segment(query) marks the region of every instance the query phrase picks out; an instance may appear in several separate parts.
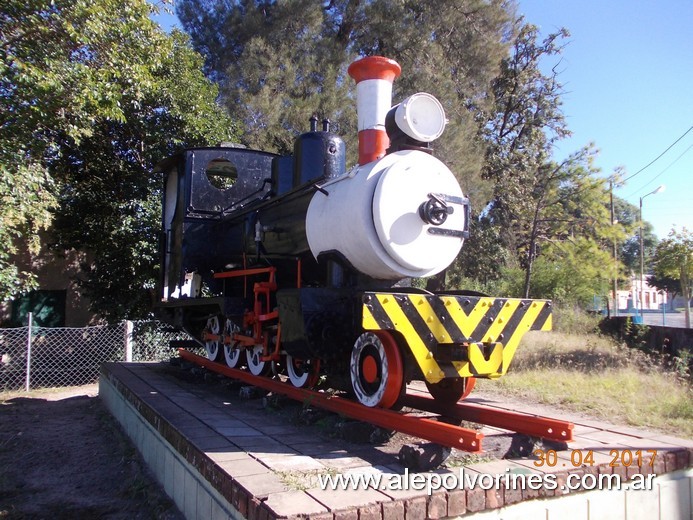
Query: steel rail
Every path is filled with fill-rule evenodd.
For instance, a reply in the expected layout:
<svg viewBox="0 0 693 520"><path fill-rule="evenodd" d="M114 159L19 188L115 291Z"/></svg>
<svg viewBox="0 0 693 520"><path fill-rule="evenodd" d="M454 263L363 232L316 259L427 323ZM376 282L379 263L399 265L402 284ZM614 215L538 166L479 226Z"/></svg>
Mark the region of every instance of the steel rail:
<svg viewBox="0 0 693 520"><path fill-rule="evenodd" d="M286 395L287 397L387 429L395 430L443 445L470 452L482 452L483 433L427 418L412 416L381 408L369 408L357 402L308 389L294 387L289 383L251 374L210 360L183 349L179 349L180 356L188 361L212 371L276 393Z"/></svg>
<svg viewBox="0 0 693 520"><path fill-rule="evenodd" d="M573 434L574 424L570 422L539 416L521 413L470 403L457 403L453 405L442 404L427 396L407 394L405 401L406 406L431 412L455 419L466 420L550 440L567 442L573 440Z"/></svg>

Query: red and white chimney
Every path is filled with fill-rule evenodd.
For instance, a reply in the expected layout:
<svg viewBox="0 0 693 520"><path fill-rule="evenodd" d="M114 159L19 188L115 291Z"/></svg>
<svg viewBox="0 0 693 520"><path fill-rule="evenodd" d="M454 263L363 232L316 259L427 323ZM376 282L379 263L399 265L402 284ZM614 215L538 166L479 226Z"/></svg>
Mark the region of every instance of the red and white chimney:
<svg viewBox="0 0 693 520"><path fill-rule="evenodd" d="M389 145L389 140L385 128L385 121L387 114L391 107L393 82L401 73L401 66L394 60L379 56L371 56L359 60L351 64L348 69L348 73L357 82L357 97L359 156L359 164L362 165L379 159L384 156Z"/></svg>

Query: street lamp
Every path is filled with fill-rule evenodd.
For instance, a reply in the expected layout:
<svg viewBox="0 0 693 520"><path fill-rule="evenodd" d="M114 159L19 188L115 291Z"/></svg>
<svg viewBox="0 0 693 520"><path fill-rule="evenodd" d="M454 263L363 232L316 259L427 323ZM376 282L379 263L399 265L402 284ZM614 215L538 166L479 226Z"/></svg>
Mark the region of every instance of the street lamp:
<svg viewBox="0 0 693 520"><path fill-rule="evenodd" d="M644 279L644 259L643 236L643 226L642 211L643 199L650 195L662 192L665 188L665 184L660 186L640 198L639 212L640 228L639 232L640 246L640 292L639 296L640 304L640 316L642 321L644 322L643 307Z"/></svg>

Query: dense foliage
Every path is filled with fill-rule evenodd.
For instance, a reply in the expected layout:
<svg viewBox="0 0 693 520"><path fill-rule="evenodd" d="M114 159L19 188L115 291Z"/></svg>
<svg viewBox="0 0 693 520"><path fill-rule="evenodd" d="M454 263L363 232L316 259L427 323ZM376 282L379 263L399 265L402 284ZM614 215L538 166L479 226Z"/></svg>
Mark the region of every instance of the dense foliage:
<svg viewBox="0 0 693 520"><path fill-rule="evenodd" d="M150 307L150 290L156 277L160 179L150 174L155 162L182 146L228 139L231 123L215 103L217 88L202 75L200 57L190 49L183 33L166 34L148 18L153 7L138 0L7 0L0 9L2 69L0 73L0 167L3 173L0 191L3 197L1 237L11 246L0 255L0 294L4 299L28 287L29 275L13 272L8 256L22 239L28 236L30 245L37 246L36 232L50 225L56 251L74 248L88 253L81 284L92 299L93 310L108 317L141 316Z"/></svg>
<svg viewBox="0 0 693 520"><path fill-rule="evenodd" d="M605 246L617 239L619 232L611 223L608 212L608 192L593 166L594 150L589 145L558 163L553 160L555 144L570 134L560 109L563 90L555 67L546 67L546 61L559 60L567 30L562 30L541 39L537 28L518 19L516 33L508 56L501 61L500 72L491 85L490 93L494 102L481 129L486 150L482 176L493 184L492 198L481 213L474 238L464 250L455 267L456 275L460 280L479 278L481 268L490 290L525 297L547 297L570 302L587 302L596 294L604 294L615 269L605 270L604 265L615 266Z"/></svg>
<svg viewBox="0 0 693 520"><path fill-rule="evenodd" d="M512 15L506 2L495 0L433 1L349 0L281 0L275 1L241 0L223 3L205 0L177 0L176 10L196 49L206 57L206 72L220 84L223 102L232 116L243 123L243 142L250 146L282 153L290 152L296 135L307 130L311 114L334 121L334 128L345 138L353 160L356 156L356 122L353 81L346 73L347 66L361 55L379 54L396 60L402 65L403 75L394 82L394 102L418 91L429 91L444 102L450 128L436 144L436 149L474 194L488 192L488 185L478 178L484 150L479 141L477 117L488 103L487 88L505 51Z"/></svg>

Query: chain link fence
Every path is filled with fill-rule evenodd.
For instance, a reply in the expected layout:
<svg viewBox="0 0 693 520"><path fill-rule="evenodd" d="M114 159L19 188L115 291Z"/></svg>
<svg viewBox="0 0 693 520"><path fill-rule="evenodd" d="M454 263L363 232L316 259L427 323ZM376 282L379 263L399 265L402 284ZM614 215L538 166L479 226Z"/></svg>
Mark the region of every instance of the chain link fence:
<svg viewBox="0 0 693 520"><path fill-rule="evenodd" d="M191 339L183 333L168 330L158 321L127 321L112 325L77 328L49 328L32 326L30 320L30 325L25 327L0 329L0 392L90 384L98 381L100 366L103 362L118 361L156 361L167 360L176 352L170 345L170 341Z"/></svg>

